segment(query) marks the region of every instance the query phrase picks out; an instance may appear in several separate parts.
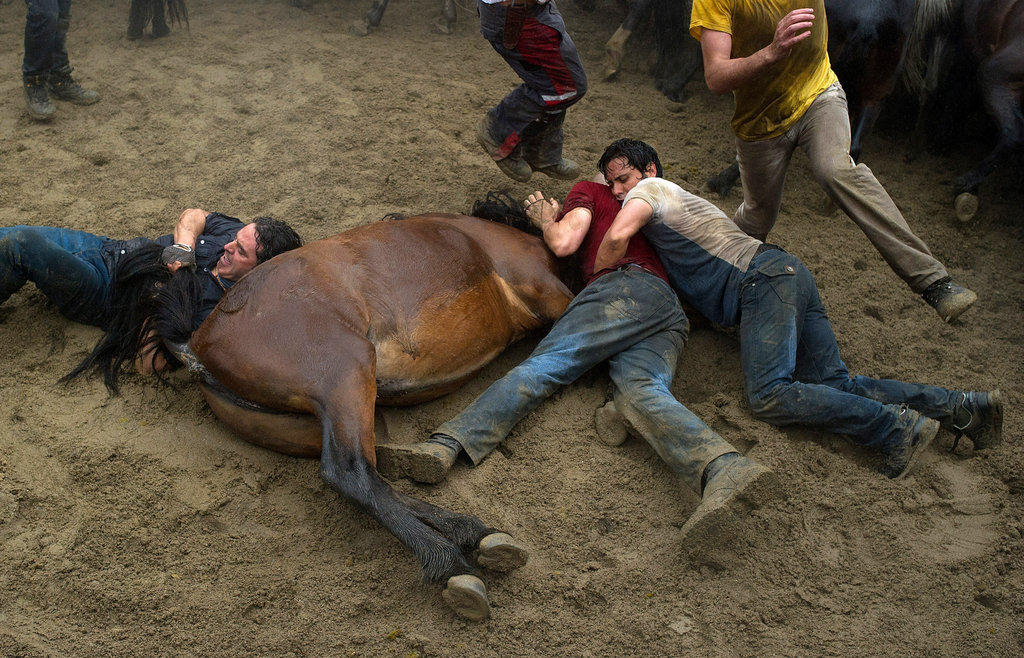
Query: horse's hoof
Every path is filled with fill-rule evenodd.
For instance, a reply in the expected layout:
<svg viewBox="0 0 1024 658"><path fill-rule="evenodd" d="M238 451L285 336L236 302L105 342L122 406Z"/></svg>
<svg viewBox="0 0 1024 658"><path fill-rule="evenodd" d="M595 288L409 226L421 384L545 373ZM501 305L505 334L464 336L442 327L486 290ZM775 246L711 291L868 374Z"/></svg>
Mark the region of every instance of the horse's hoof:
<svg viewBox="0 0 1024 658"><path fill-rule="evenodd" d="M439 19L433 24L432 31L437 34L448 35L452 34L454 30L453 28L453 24L443 19Z"/></svg>
<svg viewBox="0 0 1024 658"><path fill-rule="evenodd" d="M619 66L616 64L611 62L607 62L602 74L602 79L605 81L610 81L614 80L617 76L619 72Z"/></svg>
<svg viewBox="0 0 1024 658"><path fill-rule="evenodd" d="M482 567L496 571L505 572L513 570L526 564L529 554L527 549L506 533L498 533L489 534L481 540L478 546L477 563Z"/></svg>
<svg viewBox="0 0 1024 658"><path fill-rule="evenodd" d="M964 222L968 222L972 220L978 211L979 203L977 196L969 192L965 192L958 195L955 200L954 205L956 215L959 221Z"/></svg>
<svg viewBox="0 0 1024 658"><path fill-rule="evenodd" d="M370 26L369 22L365 19L358 19L352 22L349 29L350 33L356 36L366 36L369 34Z"/></svg>
<svg viewBox="0 0 1024 658"><path fill-rule="evenodd" d="M489 617L490 611L485 585L481 579L469 574L461 574L448 579L446 586L442 593L442 597L447 605L460 617L473 621L479 621Z"/></svg>

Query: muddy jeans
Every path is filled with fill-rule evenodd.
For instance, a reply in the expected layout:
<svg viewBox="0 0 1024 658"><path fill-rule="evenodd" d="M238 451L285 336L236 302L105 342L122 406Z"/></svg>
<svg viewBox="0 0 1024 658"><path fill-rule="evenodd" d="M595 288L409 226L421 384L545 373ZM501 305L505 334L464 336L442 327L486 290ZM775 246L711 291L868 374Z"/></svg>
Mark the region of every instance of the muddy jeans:
<svg viewBox="0 0 1024 658"><path fill-rule="evenodd" d="M748 399L755 417L775 425L802 424L849 436L859 444L885 450L899 434L898 405L903 404L929 417L940 419L948 417L955 398L952 391L940 387L850 375L839 354L836 340L812 275L798 258L782 250L772 250L755 255L744 278L741 295L741 356Z"/></svg>
<svg viewBox="0 0 1024 658"><path fill-rule="evenodd" d="M749 235L765 241L775 223L779 212L786 171L794 150L799 146L808 156L813 175L832 200L858 225L893 270L918 294L931 284L947 275L946 269L932 255L926 244L913 233L897 207L866 165L854 163L849 153L851 135L845 91L836 82L819 95L801 118L783 135L767 140L749 142L737 139L737 159L740 169L744 198L734 217L735 223Z"/></svg>
<svg viewBox="0 0 1024 658"><path fill-rule="evenodd" d="M586 287L573 301L528 359L493 384L457 417L438 428L437 432L457 440L476 465L506 437L516 423L562 386L568 385L593 367L607 360L615 390L616 406L678 476L699 493L703 469L717 457L736 450L671 395L670 387L689 324L675 294L663 280L633 265L602 276Z"/></svg>
<svg viewBox="0 0 1024 658"><path fill-rule="evenodd" d="M553 1L529 8L520 39L514 48L507 48L502 44L507 8L499 4L478 3L482 34L523 81L488 112L489 136L500 145L494 157L500 159L507 157L522 144L523 157L535 168L558 164L562 161L563 125L566 108L580 100L587 91L587 78L574 43L566 31L563 20Z"/></svg>
<svg viewBox="0 0 1024 658"><path fill-rule="evenodd" d="M27 10L24 40L23 77L28 78L49 73L51 70L69 72L70 68L66 44L66 36L70 23L70 10L71 0L26 0Z"/></svg>
<svg viewBox="0 0 1024 658"><path fill-rule="evenodd" d="M81 231L41 226L17 226L13 227L0 227L0 305L28 281L32 281L56 306L65 317L78 322L98 326L102 324L111 277L102 254L102 248L110 239Z"/></svg>

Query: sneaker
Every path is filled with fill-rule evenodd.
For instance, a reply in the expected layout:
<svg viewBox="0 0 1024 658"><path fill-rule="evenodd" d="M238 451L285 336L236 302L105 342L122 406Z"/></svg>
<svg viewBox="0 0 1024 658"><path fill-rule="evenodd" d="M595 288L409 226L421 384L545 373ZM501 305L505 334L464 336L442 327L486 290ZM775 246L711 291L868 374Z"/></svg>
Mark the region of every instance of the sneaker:
<svg viewBox="0 0 1024 658"><path fill-rule="evenodd" d="M55 111L55 107L50 100L48 94L43 76L34 76L24 80L24 87L26 98L28 115L33 119L39 121L46 121L51 119Z"/></svg>
<svg viewBox="0 0 1024 658"><path fill-rule="evenodd" d="M80 105L91 105L99 100L99 94L95 91L86 89L74 80L69 71L51 71L47 81L47 88L56 98Z"/></svg>
<svg viewBox="0 0 1024 658"><path fill-rule="evenodd" d="M478 127L477 134L477 141L487 154L493 159L501 171L514 180L521 182L528 182L534 170L520 157L518 147L509 155L500 159L495 159L494 156L501 146L489 134L489 118L485 115Z"/></svg>
<svg viewBox="0 0 1024 658"><path fill-rule="evenodd" d="M725 467L705 484L701 502L682 528L683 537L688 543L717 533L734 520L739 513L782 497L781 483L776 475L768 468L746 457L741 456Z"/></svg>
<svg viewBox="0 0 1024 658"><path fill-rule="evenodd" d="M922 294L925 301L934 308L941 318L946 322L951 322L963 313L975 303L977 299L976 293L955 283L951 277L946 277L930 285Z"/></svg>
<svg viewBox="0 0 1024 658"><path fill-rule="evenodd" d="M960 400L954 404L950 415L940 421L942 428L954 433L956 437L953 446L954 451L962 435L967 435L972 441L976 450L983 450L994 446L1001 442L1002 437L1003 407L1001 392L997 389L989 392L964 392L958 393Z"/></svg>
<svg viewBox="0 0 1024 658"><path fill-rule="evenodd" d="M457 457L457 452L443 445L436 443L426 441L412 444L381 444L376 446L377 471L389 479L404 477L423 483L435 484L443 481Z"/></svg>
<svg viewBox="0 0 1024 658"><path fill-rule="evenodd" d="M884 474L891 479L902 479L907 476L936 435L940 427L939 422L925 416L905 406L901 406L898 412L897 422L902 429L900 436L894 445L889 447L885 452L883 464L881 469Z"/></svg>
<svg viewBox="0 0 1024 658"><path fill-rule="evenodd" d="M580 169L577 163L572 160L563 158L559 163L540 167L536 167L530 165L533 171L541 173L553 178L564 180L576 180L580 175Z"/></svg>

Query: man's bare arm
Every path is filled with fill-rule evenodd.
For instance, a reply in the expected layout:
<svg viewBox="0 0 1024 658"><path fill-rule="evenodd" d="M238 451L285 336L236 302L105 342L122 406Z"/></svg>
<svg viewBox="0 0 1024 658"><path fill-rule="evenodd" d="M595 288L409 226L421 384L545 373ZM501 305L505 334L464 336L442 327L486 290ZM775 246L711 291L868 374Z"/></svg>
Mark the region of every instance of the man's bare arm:
<svg viewBox="0 0 1024 658"><path fill-rule="evenodd" d="M205 229L207 211L196 208L192 208L184 211L180 216L173 232L174 240L174 245L166 248L162 257L168 268L172 273L184 266L195 266L194 249L198 238ZM183 260L175 260L179 258Z"/></svg>
<svg viewBox="0 0 1024 658"><path fill-rule="evenodd" d="M706 29L701 32L701 43L707 87L714 93L723 94L732 91L742 86L764 71L769 66L789 56L794 46L810 36L814 18L814 10L810 8L792 10L778 22L773 42L747 57L739 58L731 58L732 36L728 33Z"/></svg>
<svg viewBox="0 0 1024 658"><path fill-rule="evenodd" d="M558 215L560 207L557 200L545 198L541 191L537 191L528 197L526 202L527 214L533 224L542 230L544 240L551 251L558 257L568 256L576 252L582 243L589 229L592 216L591 211L585 208L576 208L570 211L558 222L554 221Z"/></svg>
<svg viewBox="0 0 1024 658"><path fill-rule="evenodd" d="M648 203L640 199L631 199L620 209L604 237L598 251L594 266L595 272L612 267L617 262L625 256L629 241L651 218L653 214L653 209Z"/></svg>

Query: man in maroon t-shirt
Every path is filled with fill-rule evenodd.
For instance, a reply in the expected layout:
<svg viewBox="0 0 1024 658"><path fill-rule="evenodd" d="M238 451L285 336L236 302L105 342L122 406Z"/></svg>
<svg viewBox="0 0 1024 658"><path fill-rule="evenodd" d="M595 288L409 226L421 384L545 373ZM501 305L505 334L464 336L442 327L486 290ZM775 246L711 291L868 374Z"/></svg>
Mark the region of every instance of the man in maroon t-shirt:
<svg viewBox="0 0 1024 658"><path fill-rule="evenodd" d="M440 482L462 451L476 465L504 439L515 424L560 387L571 383L591 368L607 360L615 387L614 406L678 476L702 496L702 502L683 528L685 537L706 536L742 509L764 502L780 493L776 477L768 469L743 456L678 401L669 390L689 325L659 259L642 234L632 237L624 257L609 268L592 271L599 244L621 207L606 185L582 181L573 187L560 213L558 201L545 199L539 191L528 199L528 216L542 231L547 246L560 258L579 252L585 286L528 358L491 386L455 418L441 426L427 441L409 445L379 445L378 465L386 474L401 474L422 482Z"/></svg>

